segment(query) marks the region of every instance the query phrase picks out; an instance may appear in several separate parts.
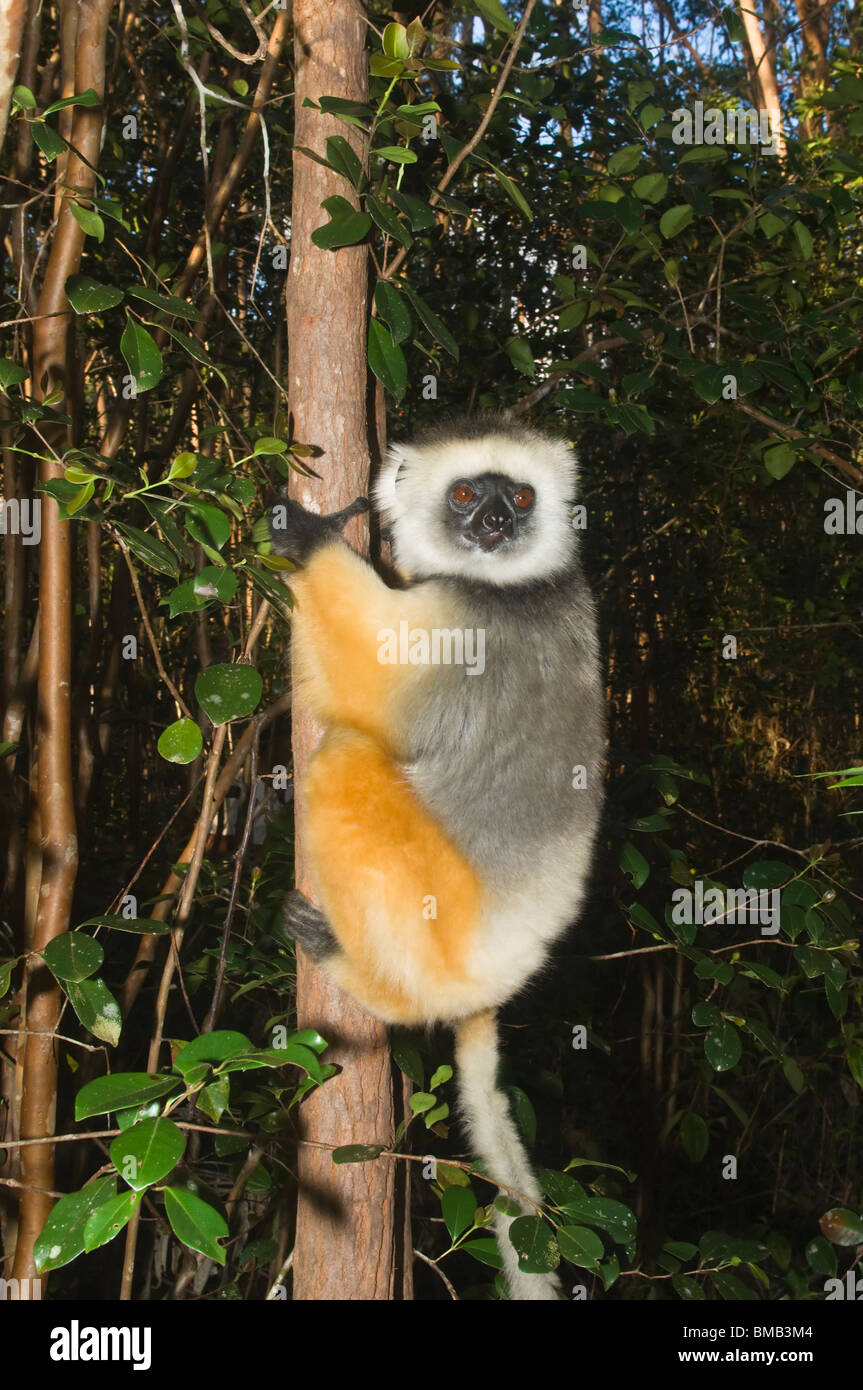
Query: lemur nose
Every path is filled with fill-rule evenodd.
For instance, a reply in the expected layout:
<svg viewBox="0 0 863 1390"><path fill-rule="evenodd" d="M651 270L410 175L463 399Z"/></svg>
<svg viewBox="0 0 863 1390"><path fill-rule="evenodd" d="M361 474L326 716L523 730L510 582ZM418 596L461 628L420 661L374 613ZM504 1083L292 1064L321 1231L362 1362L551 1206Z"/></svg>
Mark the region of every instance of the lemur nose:
<svg viewBox="0 0 863 1390"><path fill-rule="evenodd" d="M512 528L512 519L502 511L492 510L484 515L482 519L482 525L484 529L490 532L500 531L501 532L510 531Z"/></svg>

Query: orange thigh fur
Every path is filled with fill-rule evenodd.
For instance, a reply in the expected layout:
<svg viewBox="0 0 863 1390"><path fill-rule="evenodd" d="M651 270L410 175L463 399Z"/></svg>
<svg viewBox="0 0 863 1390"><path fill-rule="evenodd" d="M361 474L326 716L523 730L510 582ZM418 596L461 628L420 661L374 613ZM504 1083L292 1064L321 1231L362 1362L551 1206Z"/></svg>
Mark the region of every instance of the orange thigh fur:
<svg viewBox="0 0 863 1390"><path fill-rule="evenodd" d="M479 918L479 890L475 873L416 799L408 781L371 737L353 730L336 729L328 731L309 766L304 789L311 857L320 901L346 958L334 962L336 978L375 1014L393 1021L427 1020L426 997L457 999L471 988L467 965Z"/></svg>

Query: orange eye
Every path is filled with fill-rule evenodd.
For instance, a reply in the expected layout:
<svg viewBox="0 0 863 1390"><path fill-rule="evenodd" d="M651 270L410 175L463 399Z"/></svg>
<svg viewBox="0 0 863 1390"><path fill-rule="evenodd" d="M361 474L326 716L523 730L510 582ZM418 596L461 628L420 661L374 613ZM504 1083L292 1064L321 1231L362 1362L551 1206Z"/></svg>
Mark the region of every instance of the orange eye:
<svg viewBox="0 0 863 1390"><path fill-rule="evenodd" d="M460 505L466 505L473 501L476 495L474 489L465 482L454 487L452 491L453 500Z"/></svg>
<svg viewBox="0 0 863 1390"><path fill-rule="evenodd" d="M529 508L533 503L535 495L533 489L526 487L522 487L515 492L513 498L516 507L523 509Z"/></svg>

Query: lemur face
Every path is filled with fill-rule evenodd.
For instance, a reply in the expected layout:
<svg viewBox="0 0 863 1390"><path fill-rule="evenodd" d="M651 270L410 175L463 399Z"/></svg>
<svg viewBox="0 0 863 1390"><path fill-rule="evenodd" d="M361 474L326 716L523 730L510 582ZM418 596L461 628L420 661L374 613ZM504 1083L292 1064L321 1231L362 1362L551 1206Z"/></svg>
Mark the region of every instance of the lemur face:
<svg viewBox="0 0 863 1390"><path fill-rule="evenodd" d="M445 525L458 546L469 549L475 547L487 553L511 548L531 532L536 493L529 484L515 481L502 473L485 473L477 477L461 478L447 487L445 503Z"/></svg>

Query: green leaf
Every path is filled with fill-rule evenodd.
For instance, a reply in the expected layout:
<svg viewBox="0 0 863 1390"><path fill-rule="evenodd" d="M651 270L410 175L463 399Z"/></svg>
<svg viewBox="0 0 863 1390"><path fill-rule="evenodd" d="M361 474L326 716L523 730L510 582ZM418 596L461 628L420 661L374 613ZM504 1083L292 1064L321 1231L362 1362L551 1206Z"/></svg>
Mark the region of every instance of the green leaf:
<svg viewBox="0 0 863 1390"><path fill-rule="evenodd" d="M402 75L405 69L403 60L389 58L384 54L371 54L369 69L372 77L384 77L388 79Z"/></svg>
<svg viewBox="0 0 863 1390"><path fill-rule="evenodd" d="M434 226L435 220L434 214L428 203L412 195L391 189L388 196L391 202L407 217L413 231L426 230Z"/></svg>
<svg viewBox="0 0 863 1390"><path fill-rule="evenodd" d="M201 754L203 743L202 733L196 722L187 718L181 718L165 729L160 736L157 743L157 751L166 761L183 765L190 763Z"/></svg>
<svg viewBox="0 0 863 1390"><path fill-rule="evenodd" d="M178 1088L177 1077L128 1072L114 1074L98 1078L84 1085L76 1097L75 1110L76 1122L96 1115L147 1104L152 1100Z"/></svg>
<svg viewBox="0 0 863 1390"><path fill-rule="evenodd" d="M690 203L672 206L662 215L659 226L661 235L666 239L670 239L691 223L694 215L694 209Z"/></svg>
<svg viewBox="0 0 863 1390"><path fill-rule="evenodd" d="M797 449L794 444L786 441L770 445L762 455L762 460L767 471L770 475L778 480L784 477L791 469L796 461Z"/></svg>
<svg viewBox="0 0 863 1390"><path fill-rule="evenodd" d="M211 356L200 340L173 327L166 324L157 325L194 360L212 369L227 386L227 381L223 372L214 362Z"/></svg>
<svg viewBox="0 0 863 1390"><path fill-rule="evenodd" d="M506 355L519 372L530 379L534 378L536 374L536 364L529 344L525 338L515 338L505 346Z"/></svg>
<svg viewBox="0 0 863 1390"><path fill-rule="evenodd" d="M597 1226L606 1231L617 1244L629 1245L636 1239L636 1215L624 1204L610 1198L584 1196L569 1200L562 1207L563 1213L577 1222L592 1226Z"/></svg>
<svg viewBox="0 0 863 1390"><path fill-rule="evenodd" d="M127 311L127 325L121 337L120 348L124 360L135 382L136 393L145 392L153 388L161 379L163 368L161 353L155 341L146 329L135 321Z"/></svg>
<svg viewBox="0 0 863 1390"><path fill-rule="evenodd" d="M67 205L72 215L87 235L95 237L101 243L104 239L104 222L99 213L73 202L68 202Z"/></svg>
<svg viewBox="0 0 863 1390"><path fill-rule="evenodd" d="M706 1123L701 1116L693 1112L687 1112L682 1118L680 1126L681 1141L688 1158L694 1163L700 1162L706 1155L709 1145L709 1131Z"/></svg>
<svg viewBox="0 0 863 1390"><path fill-rule="evenodd" d="M230 1101L230 1081L228 1075L221 1075L204 1087L197 1093L195 1102L198 1109L207 1115L214 1123L218 1124Z"/></svg>
<svg viewBox="0 0 863 1390"><path fill-rule="evenodd" d="M228 604L236 594L239 582L233 571L226 567L206 566L193 578L176 587L161 603L167 603L171 618L183 613L200 611L216 600Z"/></svg>
<svg viewBox="0 0 863 1390"><path fill-rule="evenodd" d="M417 163L417 156L415 152L408 148L400 146L387 146L374 149L370 152L379 158L401 165Z"/></svg>
<svg viewBox="0 0 863 1390"><path fill-rule="evenodd" d="M754 888L758 890L764 890L780 888L793 876L793 869L779 861L759 861L745 867L742 876L742 883L745 888Z"/></svg>
<svg viewBox="0 0 863 1390"><path fill-rule="evenodd" d="M318 1083L322 1083L328 1073L325 1067L322 1067L314 1051L293 1041L287 1041L284 1047L258 1050L228 1059L219 1066L220 1074L266 1067L279 1067L289 1064L301 1067Z"/></svg>
<svg viewBox="0 0 863 1390"><path fill-rule="evenodd" d="M185 1150L186 1140L183 1131L168 1118L144 1119L113 1140L109 1149L111 1160L120 1175L135 1191L141 1191L167 1176L181 1159Z"/></svg>
<svg viewBox="0 0 863 1390"><path fill-rule="evenodd" d="M95 493L95 482L91 480L81 487L76 497L69 500L66 505L66 514L70 517L85 507Z"/></svg>
<svg viewBox="0 0 863 1390"><path fill-rule="evenodd" d="M450 1080L453 1075L453 1068L447 1064L443 1064L438 1066L433 1074L429 1083L429 1091L435 1091L438 1086L443 1084Z"/></svg>
<svg viewBox="0 0 863 1390"><path fill-rule="evenodd" d="M476 1198L470 1189L457 1186L450 1186L442 1193L441 1206L445 1223L452 1241L456 1241L460 1235L472 1227L477 1206Z"/></svg>
<svg viewBox="0 0 863 1390"><path fill-rule="evenodd" d="M110 1242L123 1230L140 1204L142 1193L135 1191L124 1191L100 1206L90 1216L85 1225L84 1232L84 1251L88 1253Z"/></svg>
<svg viewBox="0 0 863 1390"><path fill-rule="evenodd" d="M558 1229L556 1234L559 1251L563 1258L580 1267L594 1268L604 1255L604 1245L595 1232L583 1226L568 1225Z"/></svg>
<svg viewBox="0 0 863 1390"><path fill-rule="evenodd" d="M589 307L589 300L584 299L564 308L560 313L558 319L558 331L566 332L580 325L586 317Z"/></svg>
<svg viewBox="0 0 863 1390"><path fill-rule="evenodd" d="M808 229L802 221L796 220L792 225L792 231L803 259L808 261L811 257L813 252L814 244L812 236Z"/></svg>
<svg viewBox="0 0 863 1390"><path fill-rule="evenodd" d="M849 1043L846 1049L845 1055L847 1064L852 1076L859 1086L863 1089L863 1046L856 1043Z"/></svg>
<svg viewBox="0 0 863 1390"><path fill-rule="evenodd" d="M382 49L384 54L390 58L404 59L410 56L411 46L407 36L407 31L404 25L398 22L390 22L385 26L382 38Z"/></svg>
<svg viewBox="0 0 863 1390"><path fill-rule="evenodd" d="M642 145L629 145L621 148L608 160L608 170L611 175L626 174L632 172L640 161L643 155Z"/></svg>
<svg viewBox="0 0 863 1390"><path fill-rule="evenodd" d="M374 296L378 316L388 327L396 343L401 343L409 337L412 329L412 318L404 298L390 282L381 280L377 283Z"/></svg>
<svg viewBox="0 0 863 1390"><path fill-rule="evenodd" d="M117 305L123 299L123 291L118 288L101 284L87 275L73 275L68 277L65 283L65 292L76 314L85 314L99 312Z"/></svg>
<svg viewBox="0 0 863 1390"><path fill-rule="evenodd" d="M831 1245L823 1236L818 1236L809 1242L805 1249L806 1260L810 1267L816 1274L828 1277L835 1277L837 1266L836 1254Z"/></svg>
<svg viewBox="0 0 863 1390"><path fill-rule="evenodd" d="M783 219L768 211L764 211L758 219L757 225L767 240L771 240L782 233L785 229L787 224Z"/></svg>
<svg viewBox="0 0 863 1390"><path fill-rule="evenodd" d="M726 1271L715 1271L710 1277L714 1286L724 1300L733 1301L754 1301L758 1298L754 1291L740 1280Z"/></svg>
<svg viewBox="0 0 863 1390"><path fill-rule="evenodd" d="M42 120L30 121L30 130L37 146L48 161L52 162L67 150L67 143L53 128L47 125ZM72 213L76 215L76 204L69 204Z"/></svg>
<svg viewBox="0 0 863 1390"><path fill-rule="evenodd" d="M821 1217L819 1223L823 1234L832 1244L847 1247L863 1244L863 1216L846 1208L833 1208Z"/></svg>
<svg viewBox="0 0 863 1390"><path fill-rule="evenodd" d="M368 360L371 370L393 397L399 402L403 396L407 383L407 365L403 352L384 323L377 319L370 319L368 329Z"/></svg>
<svg viewBox="0 0 863 1390"><path fill-rule="evenodd" d="M116 1046L120 1038L122 1026L122 1014L118 1003L102 979L97 977L84 979L80 982L67 981L65 986L68 997L81 1023L96 1037L112 1046Z"/></svg>
<svg viewBox="0 0 863 1390"><path fill-rule="evenodd" d="M705 1036L704 1043L705 1056L715 1071L725 1071L734 1067L740 1058L742 1051L742 1045L739 1032L735 1026L725 1019L719 1024L711 1027Z"/></svg>
<svg viewBox="0 0 863 1390"><path fill-rule="evenodd" d="M633 192L636 197L652 204L657 204L665 197L668 187L668 178L664 173L658 172L644 174L634 182Z"/></svg>
<svg viewBox="0 0 863 1390"><path fill-rule="evenodd" d="M33 1247L36 1268L40 1274L62 1267L84 1252L84 1233L87 1222L91 1215L112 1198L116 1192L116 1179L112 1174L94 1180L81 1190L62 1197L52 1208L46 1222Z"/></svg>
<svg viewBox="0 0 863 1390"><path fill-rule="evenodd" d="M443 1102L425 1114L424 1121L427 1129L431 1129L438 1122L447 1118L450 1112L448 1103Z"/></svg>
<svg viewBox="0 0 863 1390"><path fill-rule="evenodd" d="M23 85L17 85L13 88L12 97L12 101L18 108L26 110L35 110L37 105L36 99L31 89Z"/></svg>
<svg viewBox="0 0 863 1390"><path fill-rule="evenodd" d="M43 116L48 116L62 109L75 106L82 107L94 107L101 104L101 99L93 88L88 88L84 92L60 99L48 106L43 113Z"/></svg>
<svg viewBox="0 0 863 1390"><path fill-rule="evenodd" d="M256 440L253 449L254 455L277 455L285 453L288 447L287 441L278 438L265 436Z"/></svg>
<svg viewBox="0 0 863 1390"><path fill-rule="evenodd" d="M326 153L331 167L341 174L355 187L359 186L363 176L362 164L356 153L344 136L334 135L327 138L326 143Z"/></svg>
<svg viewBox="0 0 863 1390"><path fill-rule="evenodd" d="M468 1252L481 1263L497 1270L503 1269L503 1263L497 1241L491 1238L480 1238L468 1241L459 1247L463 1251Z"/></svg>
<svg viewBox="0 0 863 1390"><path fill-rule="evenodd" d="M217 1242L229 1235L229 1228L220 1213L187 1188L169 1187L164 1190L166 1213L171 1226L178 1239L189 1248L203 1254L219 1265L225 1265L225 1251Z"/></svg>
<svg viewBox="0 0 863 1390"><path fill-rule="evenodd" d="M650 872L650 866L648 862L636 847L628 841L623 844L619 860L619 865L622 871L630 875L635 889L640 889L646 881Z"/></svg>
<svg viewBox="0 0 863 1390"><path fill-rule="evenodd" d="M443 323L418 294L406 285L405 289L419 317L430 334L456 361L459 357L459 347L452 335Z"/></svg>
<svg viewBox="0 0 863 1390"><path fill-rule="evenodd" d="M476 7L484 18L498 31L505 34L510 34L515 30L515 25L506 12L499 0L474 0Z"/></svg>
<svg viewBox="0 0 863 1390"><path fill-rule="evenodd" d="M0 388L4 389L27 380L28 373L25 368L10 359L0 358Z"/></svg>
<svg viewBox="0 0 863 1390"><path fill-rule="evenodd" d="M412 238L408 232L401 224L393 211L371 193L366 193L366 205L375 223L384 233L392 237L405 247L410 247L412 243Z"/></svg>
<svg viewBox="0 0 863 1390"><path fill-rule="evenodd" d="M404 1074L417 1086L422 1087L424 1083L424 1069L421 1055L415 1043L413 1035L404 1029L394 1028L391 1034L391 1049L394 1060Z"/></svg>
<svg viewBox="0 0 863 1390"><path fill-rule="evenodd" d="M698 394L709 403L714 403L721 397L725 379L728 374L728 369L720 365L710 364L698 367L693 377L693 383Z"/></svg>
<svg viewBox="0 0 863 1390"><path fill-rule="evenodd" d="M13 972L18 962L18 957L1 962L0 965L0 999L6 994L10 986Z"/></svg>
<svg viewBox="0 0 863 1390"><path fill-rule="evenodd" d="M231 1030L218 1030L214 1032L202 1034L184 1047L174 1059L174 1070L180 1072L184 1077L192 1066L202 1062L215 1064L254 1050L251 1041L245 1034Z"/></svg>
<svg viewBox="0 0 863 1390"><path fill-rule="evenodd" d="M55 977L61 981L80 982L93 975L100 967L104 959L104 952L99 942L88 936L77 932L65 932L49 942L42 953L45 960Z"/></svg>
<svg viewBox="0 0 863 1390"><path fill-rule="evenodd" d="M409 1097L409 1105L414 1114L421 1114L432 1109L437 1103L437 1099L433 1094L419 1091Z"/></svg>
<svg viewBox="0 0 863 1390"><path fill-rule="evenodd" d="M334 1163L338 1165L371 1161L376 1160L384 1150L383 1146L373 1145L350 1145L339 1147L333 1150L332 1157Z"/></svg>
<svg viewBox="0 0 863 1390"><path fill-rule="evenodd" d="M252 713L259 703L263 690L263 679L253 666L223 663L211 666L199 674L195 683L195 696L215 726L219 726L232 720L246 717Z"/></svg>
<svg viewBox="0 0 863 1390"><path fill-rule="evenodd" d="M79 924L79 928L94 926L99 926L132 934L155 935L161 935L170 933L171 927L164 922L152 919L142 918L127 918L120 914L99 915Z"/></svg>
<svg viewBox="0 0 863 1390"><path fill-rule="evenodd" d="M668 1241L663 1245L663 1250L682 1261L687 1262L694 1258L698 1253L698 1246L690 1242L674 1241Z"/></svg>
<svg viewBox="0 0 863 1390"><path fill-rule="evenodd" d="M686 1301L702 1301L706 1298L702 1287L693 1279L681 1273L674 1273L671 1278L672 1285L680 1298Z"/></svg>
<svg viewBox="0 0 863 1390"><path fill-rule="evenodd" d="M697 145L696 147L687 151L680 159L680 164L697 163L717 163L728 158L729 150L723 146L709 145Z"/></svg>
<svg viewBox="0 0 863 1390"><path fill-rule="evenodd" d="M331 216L331 221L311 233L312 243L321 249L327 250L358 243L366 236L372 225L372 220L368 213L353 210L348 203L350 210L349 214L342 213L339 217ZM334 201L327 199L323 206Z"/></svg>
<svg viewBox="0 0 863 1390"><path fill-rule="evenodd" d="M197 465L197 459L195 454L187 450L177 455L171 464L168 476L168 481L186 478L194 472Z"/></svg>
<svg viewBox="0 0 863 1390"><path fill-rule="evenodd" d="M494 172L509 199L528 221L533 220L533 212L524 195L515 183L500 169L494 167Z"/></svg>
<svg viewBox="0 0 863 1390"><path fill-rule="evenodd" d="M175 578L178 574L178 564L171 551L157 538L150 533L146 533L126 522L119 521L114 524L123 536L132 552L150 568L158 572Z"/></svg>
<svg viewBox="0 0 863 1390"><path fill-rule="evenodd" d="M509 1238L519 1257L519 1269L528 1273L546 1273L557 1268L560 1258L560 1251L554 1234L542 1218L535 1216L522 1216L511 1223L508 1232Z"/></svg>
<svg viewBox="0 0 863 1390"><path fill-rule="evenodd" d="M194 321L200 320L202 316L199 310L183 298L153 290L146 287L136 286L128 288L128 293L135 298L176 317Z"/></svg>

